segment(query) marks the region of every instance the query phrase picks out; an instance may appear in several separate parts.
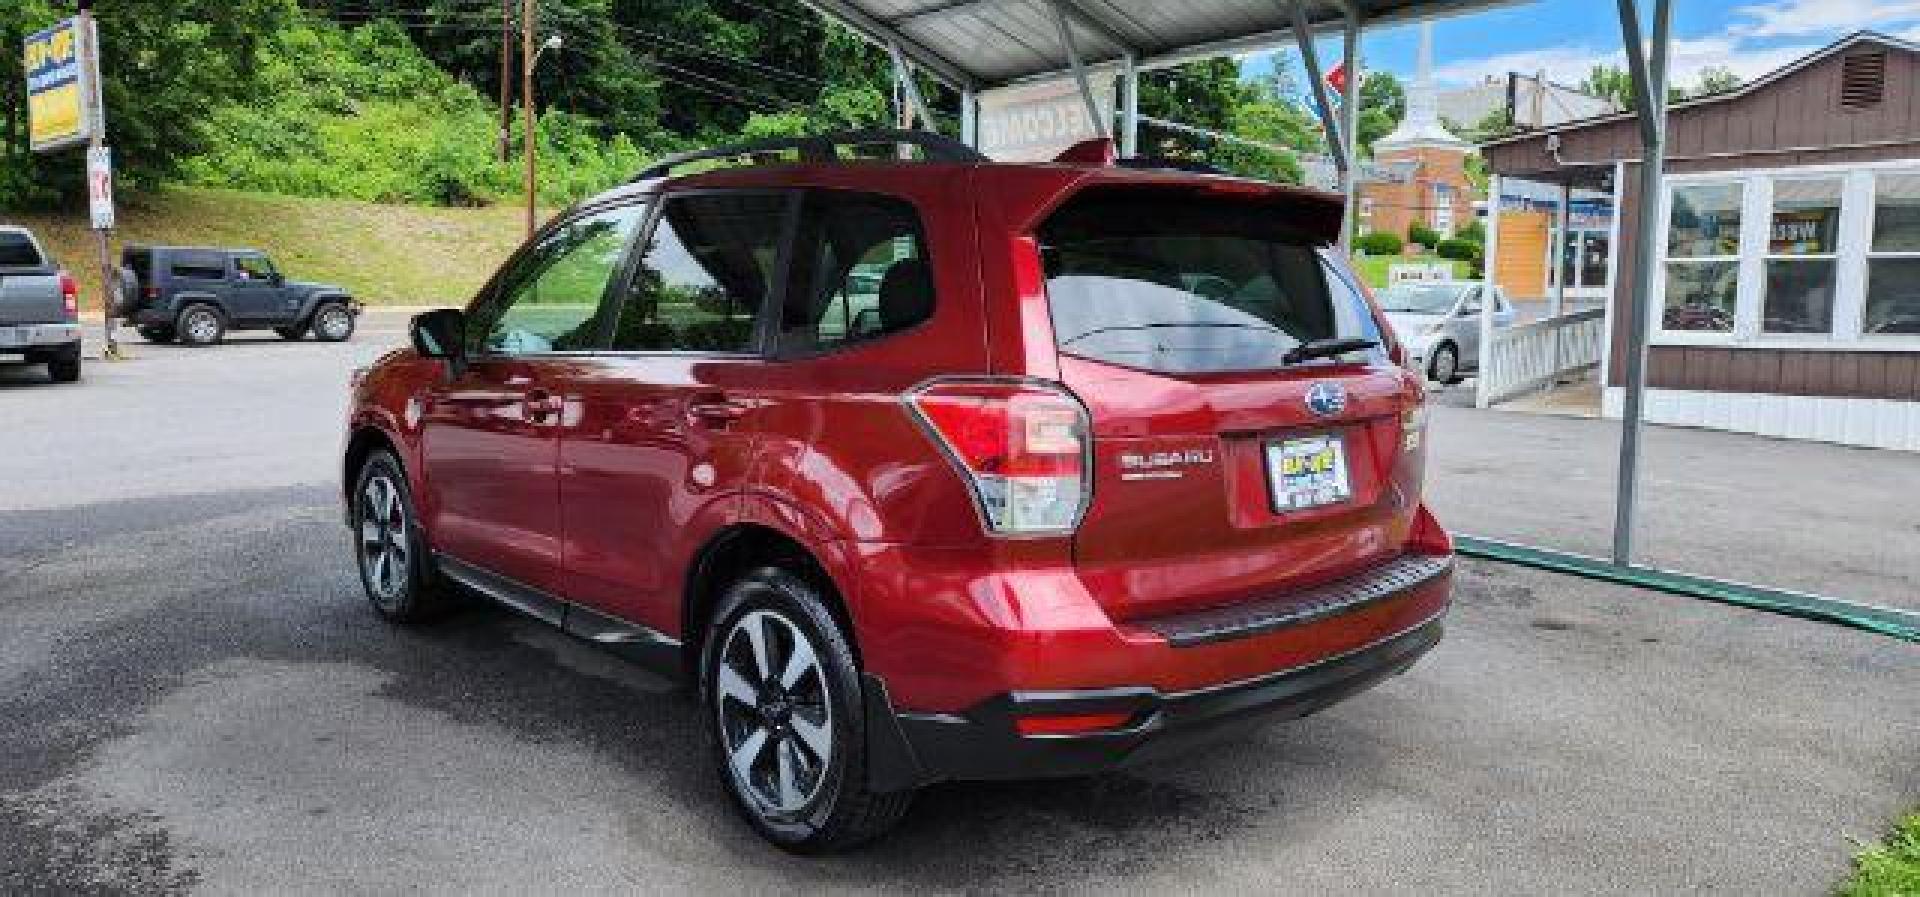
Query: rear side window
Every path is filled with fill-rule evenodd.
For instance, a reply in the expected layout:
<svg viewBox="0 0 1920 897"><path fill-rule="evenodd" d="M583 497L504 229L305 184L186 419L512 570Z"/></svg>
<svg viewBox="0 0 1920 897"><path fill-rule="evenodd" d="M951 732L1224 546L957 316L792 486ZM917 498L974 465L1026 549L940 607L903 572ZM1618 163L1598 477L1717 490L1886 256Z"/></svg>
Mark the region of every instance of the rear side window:
<svg viewBox="0 0 1920 897"><path fill-rule="evenodd" d="M169 268L172 277L176 278L224 281L227 277L227 257L220 255L201 253L183 253L176 256L170 261Z"/></svg>
<svg viewBox="0 0 1920 897"><path fill-rule="evenodd" d="M784 194L742 194L687 195L667 200L646 251L632 279L612 347L617 350L745 353L754 350L757 317L770 297L791 198Z"/></svg>
<svg viewBox="0 0 1920 897"><path fill-rule="evenodd" d="M1150 371L1185 373L1267 370L1283 367L1286 352L1309 341L1337 338L1381 339L1368 308L1358 292L1325 261L1321 242L1289 226L1285 208L1177 195L1147 196L1105 195L1073 201L1045 223L1040 234L1050 307L1059 350L1076 356Z"/></svg>
<svg viewBox="0 0 1920 897"><path fill-rule="evenodd" d="M26 234L15 232L0 232L0 267L39 267L44 264L39 251L32 240Z"/></svg>
<svg viewBox="0 0 1920 897"><path fill-rule="evenodd" d="M919 218L912 204L893 198L847 192L819 191L806 197L796 240L792 272L782 316L780 350L784 355L826 351L900 332L931 318L935 304L932 271L927 258Z"/></svg>

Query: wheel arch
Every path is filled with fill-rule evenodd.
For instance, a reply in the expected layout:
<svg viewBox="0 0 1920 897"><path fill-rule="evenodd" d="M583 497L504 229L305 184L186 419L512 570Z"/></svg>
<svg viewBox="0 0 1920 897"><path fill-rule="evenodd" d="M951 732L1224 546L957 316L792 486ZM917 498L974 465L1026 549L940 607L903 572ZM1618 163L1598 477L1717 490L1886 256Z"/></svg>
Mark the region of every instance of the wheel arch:
<svg viewBox="0 0 1920 897"><path fill-rule="evenodd" d="M700 657L711 628L709 618L726 589L740 575L757 567L773 565L789 569L818 589L830 613L840 625L854 654L856 665L863 669L859 642L846 597L822 556L793 535L758 522L735 522L714 533L695 554L687 570L682 595L681 621L682 665L688 682L698 682Z"/></svg>
<svg viewBox="0 0 1920 897"><path fill-rule="evenodd" d="M405 460L397 442L379 427L371 424L360 424L353 429L349 436L343 455L342 468L342 502L350 502L359 472L367 460L374 452L384 449L399 459L405 474Z"/></svg>

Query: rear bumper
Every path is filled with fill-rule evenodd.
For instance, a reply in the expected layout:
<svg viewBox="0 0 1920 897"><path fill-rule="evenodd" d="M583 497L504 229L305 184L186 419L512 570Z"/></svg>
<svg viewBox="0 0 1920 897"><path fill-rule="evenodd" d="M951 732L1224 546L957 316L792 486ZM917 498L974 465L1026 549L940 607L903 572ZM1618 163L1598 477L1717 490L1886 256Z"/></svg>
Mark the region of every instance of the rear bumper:
<svg viewBox="0 0 1920 897"><path fill-rule="evenodd" d="M77 347L81 339L81 329L78 323L43 323L14 325L0 324L0 352L21 352L32 351L37 353L69 347Z"/></svg>
<svg viewBox="0 0 1920 897"><path fill-rule="evenodd" d="M1010 693L960 714L925 714L896 711L878 679L868 679L870 735L871 785L879 790L901 790L948 779L977 780L1045 778L1095 773L1171 756L1246 723L1303 717L1369 688L1406 670L1441 640L1442 624L1438 614L1428 621L1365 646L1303 666L1210 687L1167 693L1148 687ZM1128 713L1130 722L1116 729L1076 735L1022 735L1014 725L1020 716Z"/></svg>

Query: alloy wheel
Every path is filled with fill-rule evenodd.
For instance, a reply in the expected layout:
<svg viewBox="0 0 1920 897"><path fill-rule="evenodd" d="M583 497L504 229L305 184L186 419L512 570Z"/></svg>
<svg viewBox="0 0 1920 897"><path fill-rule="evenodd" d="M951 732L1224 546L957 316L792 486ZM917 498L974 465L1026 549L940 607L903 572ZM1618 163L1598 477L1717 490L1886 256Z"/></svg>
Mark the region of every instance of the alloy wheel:
<svg viewBox="0 0 1920 897"><path fill-rule="evenodd" d="M368 478L359 498L358 518L362 576L368 591L383 607L393 605L404 593L410 572L411 552L410 533L405 508L396 485L388 475L381 473Z"/></svg>
<svg viewBox="0 0 1920 897"><path fill-rule="evenodd" d="M351 325L351 319L346 310L337 306L328 306L321 309L316 320L315 327L322 339L338 341L345 338Z"/></svg>
<svg viewBox="0 0 1920 897"><path fill-rule="evenodd" d="M202 309L190 312L187 318L185 329L190 341L197 343L210 343L218 336L219 327L218 322L212 312Z"/></svg>
<svg viewBox="0 0 1920 897"><path fill-rule="evenodd" d="M775 610L754 610L737 619L722 643L713 689L723 748L736 789L762 816L787 820L801 813L822 790L833 759L832 710L826 675L814 646L800 627Z"/></svg>

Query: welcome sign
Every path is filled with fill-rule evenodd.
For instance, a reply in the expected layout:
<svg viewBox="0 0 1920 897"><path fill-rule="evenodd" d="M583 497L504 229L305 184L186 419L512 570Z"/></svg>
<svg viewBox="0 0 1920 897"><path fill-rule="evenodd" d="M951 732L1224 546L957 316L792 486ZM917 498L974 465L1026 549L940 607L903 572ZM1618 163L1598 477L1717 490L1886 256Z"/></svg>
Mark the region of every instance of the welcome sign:
<svg viewBox="0 0 1920 897"><path fill-rule="evenodd" d="M25 40L24 68L27 84L30 142L34 152L45 152L65 148L89 141L93 124L87 101L93 88L82 58L79 19L70 19L29 36Z"/></svg>

